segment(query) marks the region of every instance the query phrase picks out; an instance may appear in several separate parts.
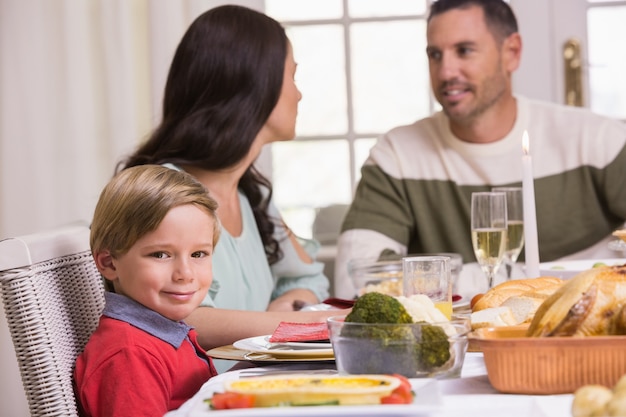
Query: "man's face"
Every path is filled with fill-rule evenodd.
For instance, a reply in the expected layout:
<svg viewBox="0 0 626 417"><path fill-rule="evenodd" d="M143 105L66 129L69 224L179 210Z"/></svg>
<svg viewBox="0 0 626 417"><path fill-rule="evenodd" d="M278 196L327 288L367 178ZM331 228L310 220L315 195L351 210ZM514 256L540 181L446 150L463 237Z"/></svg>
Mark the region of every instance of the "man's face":
<svg viewBox="0 0 626 417"><path fill-rule="evenodd" d="M498 43L486 25L482 8L475 6L464 9L454 9L433 17L427 27L427 51L432 90L435 96L452 122L465 125L470 124L495 105L501 97L510 93L510 71L518 66L517 60L512 67L511 57L519 59L519 55L506 53L508 38L502 44Z"/></svg>

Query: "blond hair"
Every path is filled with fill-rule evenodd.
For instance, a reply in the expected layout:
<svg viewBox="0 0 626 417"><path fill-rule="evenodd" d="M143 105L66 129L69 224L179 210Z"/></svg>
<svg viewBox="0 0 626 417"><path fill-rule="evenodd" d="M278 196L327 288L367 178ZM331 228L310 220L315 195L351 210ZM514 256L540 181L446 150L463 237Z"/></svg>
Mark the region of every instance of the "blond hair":
<svg viewBox="0 0 626 417"><path fill-rule="evenodd" d="M217 244L220 228L216 213L217 203L209 194L206 188L189 174L159 165L142 165L122 170L104 188L95 209L90 236L90 243L93 254L107 250L114 258L123 255L142 237L155 230L170 210L178 206L192 204L205 211L214 220L213 245Z"/></svg>

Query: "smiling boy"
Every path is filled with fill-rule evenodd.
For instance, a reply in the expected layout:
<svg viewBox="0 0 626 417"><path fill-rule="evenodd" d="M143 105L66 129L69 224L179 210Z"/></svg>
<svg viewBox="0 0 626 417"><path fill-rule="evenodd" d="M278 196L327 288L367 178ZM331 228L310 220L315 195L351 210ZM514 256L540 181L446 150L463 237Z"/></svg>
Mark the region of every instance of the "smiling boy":
<svg viewBox="0 0 626 417"><path fill-rule="evenodd" d="M96 208L92 225L90 243L96 266L106 281L105 306L98 326L76 363L75 380L77 396L84 416L161 416L168 411L177 408L194 394L216 372L211 360L197 343L195 330L182 321L201 303L212 281L212 255L219 233L215 212L217 205L202 185L185 173L154 165L146 165L125 170L116 176L103 190Z"/></svg>

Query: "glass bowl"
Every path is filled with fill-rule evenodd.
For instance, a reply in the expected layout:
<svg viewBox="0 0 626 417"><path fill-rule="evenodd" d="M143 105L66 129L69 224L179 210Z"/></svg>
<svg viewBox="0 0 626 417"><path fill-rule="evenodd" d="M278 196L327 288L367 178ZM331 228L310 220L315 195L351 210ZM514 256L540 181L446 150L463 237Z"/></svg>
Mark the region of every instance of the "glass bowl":
<svg viewBox="0 0 626 417"><path fill-rule="evenodd" d="M471 329L469 318L453 316L452 321L437 323L388 324L344 322L345 316L334 316L327 319L330 338L339 374L400 374L408 378L452 378L460 376L468 343L468 334Z"/></svg>
<svg viewBox="0 0 626 417"><path fill-rule="evenodd" d="M392 259L380 260L373 258L361 258L350 260L348 264L348 269L349 275L357 291L357 295L359 296L365 293L374 291L393 296L400 296L403 292L402 278L403 274L402 257L398 255ZM404 256L446 256L450 257L450 265L453 291L455 294L458 284L458 279L463 267L462 255L455 253L428 253L426 254L413 254Z"/></svg>

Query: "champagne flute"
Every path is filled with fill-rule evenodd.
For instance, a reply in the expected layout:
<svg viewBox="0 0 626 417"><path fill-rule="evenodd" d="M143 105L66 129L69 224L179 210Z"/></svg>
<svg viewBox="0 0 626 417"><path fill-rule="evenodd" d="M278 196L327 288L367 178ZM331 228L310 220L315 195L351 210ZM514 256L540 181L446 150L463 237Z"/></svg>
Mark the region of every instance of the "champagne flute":
<svg viewBox="0 0 626 417"><path fill-rule="evenodd" d="M524 244L523 221L523 192L521 187L495 187L490 191L497 192L503 192L506 194L507 206L507 235L505 253L503 261L506 271L507 280L511 278L513 268Z"/></svg>
<svg viewBox="0 0 626 417"><path fill-rule="evenodd" d="M506 244L507 222L506 193L501 192L474 192L471 198L471 229L472 243L476 258L487 278L488 284L488 288L492 288L495 275L503 260Z"/></svg>

